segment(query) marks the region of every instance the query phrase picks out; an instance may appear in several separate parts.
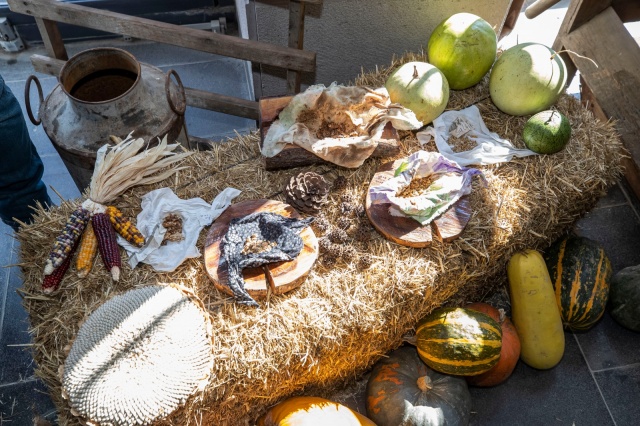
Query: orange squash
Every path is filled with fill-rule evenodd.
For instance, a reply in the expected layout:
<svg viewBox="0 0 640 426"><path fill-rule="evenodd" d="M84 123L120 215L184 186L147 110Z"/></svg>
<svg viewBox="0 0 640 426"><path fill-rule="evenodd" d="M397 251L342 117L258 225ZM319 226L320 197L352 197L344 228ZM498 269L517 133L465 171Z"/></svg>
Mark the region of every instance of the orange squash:
<svg viewBox="0 0 640 426"><path fill-rule="evenodd" d="M517 363L520 356L520 341L515 327L509 318L505 315L503 310L499 310L489 304L481 302L476 302L466 306L466 308L474 310L488 314L501 325L502 331L502 346L498 363L489 370L478 375L466 377L468 384L480 387L488 387L497 385L505 381L512 373Z"/></svg>
<svg viewBox="0 0 640 426"><path fill-rule="evenodd" d="M299 396L290 398L277 404L269 409L270 410L257 421L257 426L318 426L322 425L335 426L377 426L371 420L341 404L323 398L304 396Z"/></svg>

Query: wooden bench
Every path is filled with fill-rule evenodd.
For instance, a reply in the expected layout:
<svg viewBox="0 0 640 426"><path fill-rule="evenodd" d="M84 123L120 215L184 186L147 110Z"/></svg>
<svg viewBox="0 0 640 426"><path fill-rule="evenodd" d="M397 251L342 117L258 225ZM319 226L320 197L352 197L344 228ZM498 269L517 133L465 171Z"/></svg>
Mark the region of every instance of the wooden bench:
<svg viewBox="0 0 640 426"><path fill-rule="evenodd" d="M290 94L299 93L301 72L314 72L316 64L316 53L303 50L305 4L321 4L323 0L289 0L289 46L282 46L184 27L79 5L51 0L7 0L10 8L13 12L34 16L46 48L48 56L32 55L31 60L36 71L57 76L60 69L68 57L57 23L65 23L156 42L164 43L287 69L288 87ZM259 120L259 102L209 92L193 88L185 88L188 106Z"/></svg>

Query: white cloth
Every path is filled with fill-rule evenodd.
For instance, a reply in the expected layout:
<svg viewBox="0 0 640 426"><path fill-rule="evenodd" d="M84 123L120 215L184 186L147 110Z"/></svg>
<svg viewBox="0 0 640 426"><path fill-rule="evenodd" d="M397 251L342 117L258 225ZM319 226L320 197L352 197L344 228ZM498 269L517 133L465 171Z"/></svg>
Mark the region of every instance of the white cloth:
<svg viewBox="0 0 640 426"><path fill-rule="evenodd" d="M373 90L358 86L344 86L334 83L327 87L321 84L311 86L303 92L296 95L280 113L277 120L273 122L264 138L261 152L266 157L272 157L279 153L287 144L296 144L323 159L343 167L354 168L359 167L373 152L382 136L385 125L390 121L394 128L401 130L416 130L424 125L416 118L414 113L398 104L391 104L387 90L383 87ZM318 134L318 130L329 123L353 130L347 135L335 137Z"/></svg>
<svg viewBox="0 0 640 426"><path fill-rule="evenodd" d="M142 211L138 214L136 225L145 238L146 244L141 249L134 246L118 235L118 242L127 252L129 256L129 264L133 269L140 261L149 264L157 271L170 272L174 270L187 258L199 257L200 253L196 245L201 230L212 223L230 205L232 200L241 193L238 189L226 188L209 204L201 198L194 198L186 200L180 199L170 188L160 188L144 195L141 201ZM170 243L161 246L166 230L162 225L163 220L170 212L182 216L184 240Z"/></svg>
<svg viewBox="0 0 640 426"><path fill-rule="evenodd" d="M474 105L459 111L446 111L433 121L433 125L418 133L417 138L422 145L428 143L433 137L440 153L446 158L461 166L493 164L510 161L514 156L523 157L537 154L531 150L515 148L509 140L501 138L498 134L489 131L484 122L477 107ZM465 135L476 142L477 146L471 150L460 152L454 152L447 141L451 135L458 137Z"/></svg>

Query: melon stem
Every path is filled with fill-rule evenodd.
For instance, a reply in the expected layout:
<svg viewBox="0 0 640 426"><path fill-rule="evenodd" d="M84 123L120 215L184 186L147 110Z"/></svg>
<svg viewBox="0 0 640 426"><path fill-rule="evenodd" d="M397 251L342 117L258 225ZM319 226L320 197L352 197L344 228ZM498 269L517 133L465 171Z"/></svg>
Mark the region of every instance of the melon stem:
<svg viewBox="0 0 640 426"><path fill-rule="evenodd" d="M432 389L432 380L426 374L425 376L419 377L417 380L417 385L419 389L423 392L427 392L428 390Z"/></svg>
<svg viewBox="0 0 640 426"><path fill-rule="evenodd" d="M415 64L414 67L413 79L417 79L419 76L418 72L417 67Z"/></svg>

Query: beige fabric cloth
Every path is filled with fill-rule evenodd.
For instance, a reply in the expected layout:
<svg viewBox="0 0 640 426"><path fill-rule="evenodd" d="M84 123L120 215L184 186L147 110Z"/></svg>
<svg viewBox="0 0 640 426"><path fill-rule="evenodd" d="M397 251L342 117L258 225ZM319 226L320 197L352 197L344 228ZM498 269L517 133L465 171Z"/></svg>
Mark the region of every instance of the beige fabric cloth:
<svg viewBox="0 0 640 426"><path fill-rule="evenodd" d="M307 90L295 96L270 127L263 142L262 154L267 157L275 156L288 144L296 144L324 159L340 166L351 168L359 167L374 152L385 126L389 121L398 130L413 130L422 127L422 123L416 118L413 112L397 104L392 104L385 88L372 89L358 86L342 86L334 83L328 87L321 85L310 86Z"/></svg>

